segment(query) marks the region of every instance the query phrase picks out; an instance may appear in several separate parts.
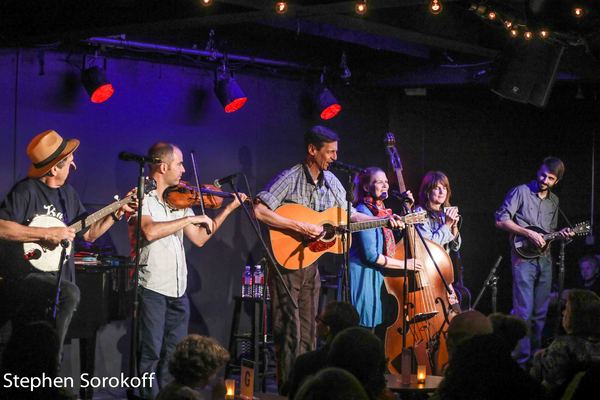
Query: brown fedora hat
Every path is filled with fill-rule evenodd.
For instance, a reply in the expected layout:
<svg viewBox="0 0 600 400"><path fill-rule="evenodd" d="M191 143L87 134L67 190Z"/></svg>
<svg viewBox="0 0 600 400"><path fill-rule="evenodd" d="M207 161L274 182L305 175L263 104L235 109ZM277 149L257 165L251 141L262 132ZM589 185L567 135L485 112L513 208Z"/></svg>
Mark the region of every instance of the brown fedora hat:
<svg viewBox="0 0 600 400"><path fill-rule="evenodd" d="M32 139L27 148L27 154L32 163L27 175L32 178L38 178L43 176L54 166L78 148L80 141L76 139L63 139L55 130L47 130L37 135Z"/></svg>

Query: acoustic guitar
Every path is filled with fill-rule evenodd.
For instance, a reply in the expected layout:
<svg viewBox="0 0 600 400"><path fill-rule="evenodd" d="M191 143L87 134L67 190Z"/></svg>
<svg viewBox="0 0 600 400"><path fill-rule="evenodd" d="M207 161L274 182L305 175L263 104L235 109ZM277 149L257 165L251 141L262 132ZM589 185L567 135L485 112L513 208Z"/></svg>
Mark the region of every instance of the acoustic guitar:
<svg viewBox="0 0 600 400"><path fill-rule="evenodd" d="M326 253L342 254L344 248L341 237L347 230L354 232L388 226L390 222L390 217L361 222L351 222L348 226L346 210L338 207L334 207L318 212L299 204L285 204L275 210L278 215L295 220L322 226L324 233L321 237L313 240L306 238L295 232L273 228L268 228L274 257L281 266L287 269L295 270L307 267L313 263L321 256ZM422 211L404 215L401 219L405 224L410 225L425 222L426 212Z"/></svg>
<svg viewBox="0 0 600 400"><path fill-rule="evenodd" d="M520 235L514 235L512 238L512 246L517 253L523 258L536 258L545 252L551 242L556 239L561 237L558 232L549 233L537 226L528 226L527 229L537 232L542 235L546 243L544 247L539 247L525 237ZM585 221L577 224L572 228L573 232L577 235L584 235L589 233L591 229L590 221Z"/></svg>
<svg viewBox="0 0 600 400"><path fill-rule="evenodd" d="M37 243L30 242L23 244L24 258L36 269L43 272L55 272L59 270L59 264L62 249L60 245L54 248L50 248ZM86 217L68 226L74 229L76 234L79 232L119 209L124 205L135 200L138 194L133 194L120 200L116 201ZM32 227L66 227L67 225L62 220L50 215L36 215L28 225ZM152 179L147 179L144 189L145 195L156 188L156 182ZM66 255L70 254L72 243L69 241L66 247Z"/></svg>

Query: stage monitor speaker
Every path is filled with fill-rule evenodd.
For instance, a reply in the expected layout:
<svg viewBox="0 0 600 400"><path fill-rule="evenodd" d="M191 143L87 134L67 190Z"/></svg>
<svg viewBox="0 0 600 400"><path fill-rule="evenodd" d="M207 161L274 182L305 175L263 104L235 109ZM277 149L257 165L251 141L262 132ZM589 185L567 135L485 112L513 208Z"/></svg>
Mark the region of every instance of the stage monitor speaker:
<svg viewBox="0 0 600 400"><path fill-rule="evenodd" d="M532 104L539 107L544 107L547 103L555 80L558 67L565 47L545 40L529 40L516 40L511 42L494 63L491 84L491 90L502 97L519 102Z"/></svg>

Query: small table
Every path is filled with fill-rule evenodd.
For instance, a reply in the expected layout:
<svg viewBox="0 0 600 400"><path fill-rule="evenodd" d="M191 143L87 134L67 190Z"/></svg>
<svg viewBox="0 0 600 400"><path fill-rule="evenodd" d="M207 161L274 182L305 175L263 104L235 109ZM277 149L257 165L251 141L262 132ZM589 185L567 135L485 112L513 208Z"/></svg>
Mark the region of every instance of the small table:
<svg viewBox="0 0 600 400"><path fill-rule="evenodd" d="M386 377L386 384L387 388L394 392L398 392L401 396L404 394L410 395L414 398L418 398L425 394L433 392L436 390L443 378L442 376L428 375L424 384L417 383L417 379L416 375L411 375L411 382L407 385L403 385L401 382L401 375L387 374ZM426 399L426 396L422 397Z"/></svg>

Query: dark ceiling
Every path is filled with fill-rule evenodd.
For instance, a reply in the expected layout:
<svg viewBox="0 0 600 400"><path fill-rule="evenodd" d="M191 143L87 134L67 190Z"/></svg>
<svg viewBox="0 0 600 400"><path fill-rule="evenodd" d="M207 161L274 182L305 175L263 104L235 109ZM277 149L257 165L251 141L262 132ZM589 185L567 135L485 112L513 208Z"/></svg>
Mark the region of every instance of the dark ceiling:
<svg viewBox="0 0 600 400"><path fill-rule="evenodd" d="M163 45L186 49L207 49L210 32L214 31L213 51L246 57L257 57L284 62L273 65L245 60L244 67L268 67L271 71L280 69L288 73L308 72L316 75L326 65L331 75L340 76L345 70L339 66L344 52L354 81L369 85L393 85L410 86L444 84L477 84L486 80L492 60L506 48L523 37L513 38L498 20L507 19L522 24L520 36L526 24L534 33L543 28L549 29L551 36L547 41L567 46L560 65L563 78L595 83L599 78L600 26L598 1L579 0L586 7L584 17L578 19L571 15L575 0L442 1L443 11L437 16L428 11L429 0L368 0L368 14L359 17L354 11L355 1L330 1L303 0L289 1L289 11L284 15L276 15L273 0L217 0L209 7L202 7L199 0L64 0L50 1L28 0L9 0L0 4L0 47L24 47L91 48L85 40L91 37L117 37L124 41ZM125 46L103 46L101 50L104 54L144 57L161 57L164 61L181 62L206 62L206 57L183 57L176 51L133 52ZM501 18L491 21L485 18L490 9L496 11ZM485 7L485 12L479 13L471 5Z"/></svg>

